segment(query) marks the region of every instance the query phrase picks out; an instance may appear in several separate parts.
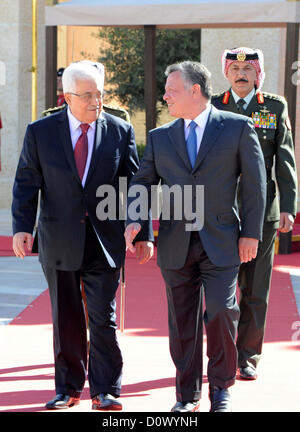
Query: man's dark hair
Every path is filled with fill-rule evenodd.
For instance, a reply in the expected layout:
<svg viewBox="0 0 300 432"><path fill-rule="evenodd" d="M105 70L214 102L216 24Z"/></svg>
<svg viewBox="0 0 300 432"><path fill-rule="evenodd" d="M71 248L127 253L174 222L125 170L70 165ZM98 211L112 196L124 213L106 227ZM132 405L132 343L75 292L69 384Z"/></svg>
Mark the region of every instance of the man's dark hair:
<svg viewBox="0 0 300 432"><path fill-rule="evenodd" d="M186 84L191 86L195 84L199 84L201 89L202 95L209 100L211 99L212 93L211 74L207 68L199 62L189 61L185 61L177 63L168 66L165 72L165 75L168 76L172 73L178 71L182 73L183 80Z"/></svg>

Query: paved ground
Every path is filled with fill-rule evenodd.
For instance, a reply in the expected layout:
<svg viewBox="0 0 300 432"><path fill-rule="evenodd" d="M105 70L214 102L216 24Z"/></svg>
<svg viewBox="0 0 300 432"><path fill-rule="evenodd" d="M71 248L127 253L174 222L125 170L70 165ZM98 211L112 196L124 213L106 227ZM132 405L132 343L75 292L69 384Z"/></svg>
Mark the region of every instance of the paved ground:
<svg viewBox="0 0 300 432"><path fill-rule="evenodd" d="M53 396L54 388L53 369L52 333L49 298L46 284L37 257L28 257L23 260L12 257L0 257L0 324L0 380L0 412L35 412L44 411L44 403ZM127 268L125 333L118 335L124 358L124 374L122 396L124 412L168 412L175 401L174 386L174 369L168 350L166 303L164 288L159 271L154 260L144 266L138 266L132 258ZM300 303L299 299L300 287L300 253L287 256L276 256L275 261L263 357L259 367L259 379L254 382L237 381L231 391L234 401L234 412L266 412L292 411L300 412ZM62 412L91 412L91 404L87 384L80 405L71 410ZM9 213L0 210L0 235L11 235ZM209 408L207 379L204 375L203 396L201 403L201 412L207 412Z"/></svg>
<svg viewBox="0 0 300 432"><path fill-rule="evenodd" d="M23 260L13 257L0 257L0 324L7 324L11 321L30 304L47 288L47 285L39 262L37 257L27 257Z"/></svg>
<svg viewBox="0 0 300 432"><path fill-rule="evenodd" d="M36 256L31 256L22 260L15 257L0 257L0 324L8 324L38 296L47 288L41 267ZM0 209L0 236L12 236L11 214L9 209Z"/></svg>

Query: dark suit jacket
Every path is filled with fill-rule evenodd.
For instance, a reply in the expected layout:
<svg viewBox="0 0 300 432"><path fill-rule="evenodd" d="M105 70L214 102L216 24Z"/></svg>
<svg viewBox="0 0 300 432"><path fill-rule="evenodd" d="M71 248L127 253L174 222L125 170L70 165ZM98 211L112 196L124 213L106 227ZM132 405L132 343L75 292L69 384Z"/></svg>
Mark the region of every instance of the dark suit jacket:
<svg viewBox="0 0 300 432"><path fill-rule="evenodd" d="M153 184L161 183L170 187L176 184L180 185L183 190L184 185L204 185L204 225L200 232L200 237L204 248L209 258L215 265L223 267L236 265L240 264L238 249L238 240L239 236L261 239L266 190L265 185L266 181L263 157L257 136L252 123L248 118L235 114L220 111L212 107L195 165L192 170L187 153L184 132L184 123L181 118L149 132L149 141L144 153L140 168L132 180L131 185L142 184L149 188ZM183 212L181 220L175 220L171 207L171 215L170 220L160 220L160 225L158 239L158 263L162 268L175 269L183 267L188 253L190 238L190 232L185 229L187 221ZM237 186L240 173L244 180L242 201L243 209L243 220L239 221L236 199Z"/></svg>
<svg viewBox="0 0 300 432"><path fill-rule="evenodd" d="M70 135L67 111L59 113L39 120L29 125L27 129L14 183L12 208L13 222L13 233L22 232L33 233L38 205L38 194L40 189L40 211L38 225L39 258L41 262L49 267L70 271L79 269L82 262L85 242L85 216L87 212L94 227L104 246L118 267L123 265L125 254L124 228L125 224L124 220L99 220L96 215L96 208L102 198L96 196L97 188L102 185L113 185L116 193L116 209L119 209L119 177L126 177L129 182L139 165L132 125L108 113L103 113L97 121L94 146L86 183L83 188L77 172ZM151 240L153 235L151 223L147 223L137 240Z"/></svg>

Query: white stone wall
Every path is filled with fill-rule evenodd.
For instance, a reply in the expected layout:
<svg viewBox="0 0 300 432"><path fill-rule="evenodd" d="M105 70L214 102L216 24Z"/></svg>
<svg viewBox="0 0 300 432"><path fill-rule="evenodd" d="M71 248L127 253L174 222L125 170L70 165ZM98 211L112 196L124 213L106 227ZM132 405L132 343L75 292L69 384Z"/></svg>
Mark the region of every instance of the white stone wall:
<svg viewBox="0 0 300 432"><path fill-rule="evenodd" d="M5 70L5 80L0 81L0 109L3 126L1 133L1 163L2 169L0 173L0 208L9 208L11 204L11 191L17 163L27 124L31 121L31 74L30 69L32 65L32 0L1 0L0 5L0 63ZM44 109L45 99L45 51L44 0L38 0L38 115Z"/></svg>

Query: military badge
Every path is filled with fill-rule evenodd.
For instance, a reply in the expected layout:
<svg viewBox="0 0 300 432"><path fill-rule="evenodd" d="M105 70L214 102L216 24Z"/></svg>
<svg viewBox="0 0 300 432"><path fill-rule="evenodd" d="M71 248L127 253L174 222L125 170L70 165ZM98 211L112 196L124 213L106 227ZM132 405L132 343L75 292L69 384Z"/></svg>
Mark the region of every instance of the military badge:
<svg viewBox="0 0 300 432"><path fill-rule="evenodd" d="M263 104L264 102L264 97L263 95L259 90L256 95L257 96L257 100L259 104Z"/></svg>
<svg viewBox="0 0 300 432"><path fill-rule="evenodd" d="M241 62L245 61L246 57L246 54L243 52L239 52L241 53L237 53L237 61L243 61Z"/></svg>
<svg viewBox="0 0 300 432"><path fill-rule="evenodd" d="M230 91L226 91L224 95L222 101L223 104L228 104L229 99L230 95Z"/></svg>
<svg viewBox="0 0 300 432"><path fill-rule="evenodd" d="M269 129L276 129L277 124L277 120L276 115L265 111L256 112L252 112L252 118L254 125L256 128Z"/></svg>

